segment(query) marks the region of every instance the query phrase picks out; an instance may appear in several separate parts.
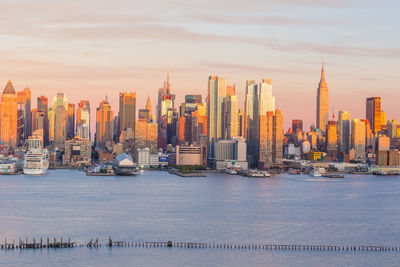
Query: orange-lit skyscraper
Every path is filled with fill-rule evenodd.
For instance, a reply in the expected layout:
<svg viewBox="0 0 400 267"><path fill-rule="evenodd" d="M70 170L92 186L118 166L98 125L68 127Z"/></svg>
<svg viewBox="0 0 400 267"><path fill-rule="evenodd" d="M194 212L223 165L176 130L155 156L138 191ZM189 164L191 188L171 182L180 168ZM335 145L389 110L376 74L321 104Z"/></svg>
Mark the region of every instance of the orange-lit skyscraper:
<svg viewBox="0 0 400 267"><path fill-rule="evenodd" d="M96 111L96 146L105 146L113 141L113 130L114 128L113 123L114 113L111 109L111 107L106 97L106 99L102 101Z"/></svg>
<svg viewBox="0 0 400 267"><path fill-rule="evenodd" d="M265 168L270 166L275 163L279 163L282 161L283 153L283 118L282 114L280 110L276 110L275 113L269 110L266 115L259 115L259 133L258 166L261 168Z"/></svg>
<svg viewBox="0 0 400 267"><path fill-rule="evenodd" d="M130 92L132 93L124 92L120 92L119 97L119 111L118 115L119 119L119 138L122 132L123 131L127 131L129 127L130 128L132 129L134 135L135 130L136 110L136 92Z"/></svg>
<svg viewBox="0 0 400 267"><path fill-rule="evenodd" d="M373 133L376 134L381 130L381 125L385 123L386 122L381 122L381 98L379 97L371 97L366 99L366 119L370 122L370 126Z"/></svg>
<svg viewBox="0 0 400 267"><path fill-rule="evenodd" d="M9 145L15 147L17 144L17 96L11 81L8 82L3 92L1 99L1 107L0 111L1 123L1 143Z"/></svg>
<svg viewBox="0 0 400 267"><path fill-rule="evenodd" d="M332 159L336 159L338 150L337 149L338 139L337 122L335 121L328 121L327 125L326 126L327 148L327 155Z"/></svg>

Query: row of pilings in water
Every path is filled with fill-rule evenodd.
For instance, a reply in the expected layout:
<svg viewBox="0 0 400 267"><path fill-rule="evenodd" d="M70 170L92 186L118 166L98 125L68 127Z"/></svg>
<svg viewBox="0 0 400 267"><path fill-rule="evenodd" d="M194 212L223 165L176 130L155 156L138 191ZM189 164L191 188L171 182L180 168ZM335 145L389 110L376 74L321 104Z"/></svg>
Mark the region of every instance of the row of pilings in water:
<svg viewBox="0 0 400 267"><path fill-rule="evenodd" d="M293 245L271 244L245 244L223 243L208 243L186 242L175 242L171 241L163 242L145 242L143 241L139 242L117 241L112 240L110 236L108 242L103 246L110 247L126 247L149 248L161 247L180 248L191 248L214 249L237 250L267 250L274 251L278 250L309 251L400 251L400 247L394 246L348 246L318 245ZM97 248L102 246L98 238L94 240L90 240L86 245L82 244L78 244L69 238L64 240L61 238L57 240L56 238L50 239L49 238L36 240L34 237L30 242L27 238L25 240L19 239L18 242L8 242L6 238L5 241L1 246L1 250L18 249L32 249L55 248L91 247Z"/></svg>

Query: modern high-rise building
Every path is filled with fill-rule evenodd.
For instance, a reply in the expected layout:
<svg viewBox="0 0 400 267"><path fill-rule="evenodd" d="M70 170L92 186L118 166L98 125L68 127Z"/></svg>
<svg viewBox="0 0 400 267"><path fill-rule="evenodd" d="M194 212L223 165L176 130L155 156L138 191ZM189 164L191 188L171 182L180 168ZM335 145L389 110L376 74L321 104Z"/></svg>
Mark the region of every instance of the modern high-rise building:
<svg viewBox="0 0 400 267"><path fill-rule="evenodd" d="M114 124L113 126L114 113L111 109L111 107L108 101L107 96L106 99L102 101L96 111L96 146L100 147L105 146L112 143L114 134Z"/></svg>
<svg viewBox="0 0 400 267"><path fill-rule="evenodd" d="M327 152L327 156L331 158L332 159L336 159L338 150L337 146L338 142L337 122L335 121L328 121L327 125L326 126L326 137L327 149L326 147Z"/></svg>
<svg viewBox="0 0 400 267"><path fill-rule="evenodd" d="M27 86L23 91L19 91L18 90L17 95L18 113L20 114L18 117L22 122L20 126L21 132L20 137L21 145L30 136L32 132L31 125L31 92L30 90Z"/></svg>
<svg viewBox="0 0 400 267"><path fill-rule="evenodd" d="M49 110L50 130L50 140L55 142L54 143L61 146L67 138L67 129L68 107L68 100L64 93L59 92L55 95L53 99L53 104L51 110Z"/></svg>
<svg viewBox="0 0 400 267"><path fill-rule="evenodd" d="M268 111L266 115L259 115L259 132L258 167L261 168L266 168L271 166L272 164L281 162L283 157L283 117L279 109L274 112Z"/></svg>
<svg viewBox="0 0 400 267"><path fill-rule="evenodd" d="M90 105L88 100L81 100L78 104L76 119L76 135L80 137L78 138L90 140L91 139L90 126Z"/></svg>
<svg viewBox="0 0 400 267"><path fill-rule="evenodd" d="M293 121L292 119L292 130L294 133L300 131L300 132L303 131L303 121L298 119L294 119Z"/></svg>
<svg viewBox="0 0 400 267"><path fill-rule="evenodd" d="M350 146L350 113L347 111L339 111L338 126L338 148L340 152L348 153Z"/></svg>
<svg viewBox="0 0 400 267"><path fill-rule="evenodd" d="M253 80L246 80L246 84L245 105L244 109L245 117L244 125L245 139L246 137L248 144L251 137L249 136L253 133L250 132L251 128L250 129L249 125L253 125L254 121L254 107L256 99L255 88L254 89L255 81Z"/></svg>
<svg viewBox="0 0 400 267"><path fill-rule="evenodd" d="M392 138L396 138L398 137L397 133L398 129L398 125L397 121L393 120L389 120L387 123L387 134L389 138L394 139Z"/></svg>
<svg viewBox="0 0 400 267"><path fill-rule="evenodd" d="M169 73L167 70L167 76L164 82L164 86L158 90L157 114L158 136L158 148L165 148L168 143L174 138L171 136L172 130L177 121L174 121L174 117L176 114L174 107L175 95L171 93L171 87L169 81Z"/></svg>
<svg viewBox="0 0 400 267"><path fill-rule="evenodd" d="M73 139L75 136L75 104L68 103L67 116L67 139Z"/></svg>
<svg viewBox="0 0 400 267"><path fill-rule="evenodd" d="M0 119L1 125L1 142L4 144L9 145L16 148L17 142L17 96L11 81L8 82L3 92L1 99Z"/></svg>
<svg viewBox="0 0 400 267"><path fill-rule="evenodd" d="M48 98L44 96L41 96L37 98L37 108L38 112L42 112L44 114L43 123L43 142L44 146L48 146L49 144L49 125L48 108L49 110L48 102ZM36 128L39 129L41 128Z"/></svg>
<svg viewBox="0 0 400 267"><path fill-rule="evenodd" d="M259 144L262 143L260 134L263 130L259 128L263 125L259 121L260 116L265 116L269 112L275 113L275 98L272 94L272 81L269 79L263 79L262 82L257 84L253 81L246 81L246 100L245 104L246 114L246 119L247 135L249 163L253 165L260 161L258 158L261 153Z"/></svg>
<svg viewBox="0 0 400 267"><path fill-rule="evenodd" d="M371 97L366 99L366 118L370 123L371 129L374 134L377 134L381 129L382 122L381 121L381 98L379 97Z"/></svg>
<svg viewBox="0 0 400 267"><path fill-rule="evenodd" d="M354 149L354 158L357 159L364 159L365 157L366 131L366 125L364 121L359 119L354 119L352 120L351 133L351 148Z"/></svg>
<svg viewBox="0 0 400 267"><path fill-rule="evenodd" d="M329 118L329 93L327 83L325 79L324 70L324 64L322 64L321 77L317 92L316 107L316 126L318 129L325 130L325 128L328 122Z"/></svg>
<svg viewBox="0 0 400 267"><path fill-rule="evenodd" d="M239 112L238 106L238 102L237 95L235 94L233 95L229 95L227 98L227 106L226 110L227 124L227 132L226 136L228 140L234 137L238 137L239 135L239 117L238 110Z"/></svg>
<svg viewBox="0 0 400 267"><path fill-rule="evenodd" d="M208 136L209 140L216 140L224 138L225 130L225 114L226 84L226 80L217 76L210 76L208 82L208 96L207 100L208 120Z"/></svg>
<svg viewBox="0 0 400 267"><path fill-rule="evenodd" d="M126 131L130 128L132 129L133 133L135 132L136 110L136 92L130 92L132 93L124 92L120 92L119 97L119 114L118 112L119 120L119 135L123 132L121 131Z"/></svg>

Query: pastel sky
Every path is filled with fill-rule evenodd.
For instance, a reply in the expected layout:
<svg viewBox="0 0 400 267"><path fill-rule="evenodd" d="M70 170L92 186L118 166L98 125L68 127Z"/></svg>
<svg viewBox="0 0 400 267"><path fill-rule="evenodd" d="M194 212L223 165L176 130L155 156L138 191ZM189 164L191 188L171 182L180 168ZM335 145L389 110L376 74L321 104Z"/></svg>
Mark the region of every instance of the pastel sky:
<svg viewBox="0 0 400 267"><path fill-rule="evenodd" d="M400 119L398 104L400 97L400 29L400 1L344 0L229 0L198 1L154 0L83 0L77 1L39 0L1 0L0 5L0 86L4 87L10 78L18 91L29 85L36 105L36 97L42 94L52 98L57 91L64 91L72 103L76 103L81 99L90 99L93 120L95 109L107 92L113 111L118 112L117 100L119 90L136 91L138 108L143 108L148 94L155 109L157 89L164 83L166 65L170 66L171 86L177 97L177 106L183 101L185 94L201 93L205 99L207 92L207 80L209 75L218 75L226 78L229 85L235 83L239 97L243 101L245 80L252 79L259 81L263 78L271 78L277 105L283 112L285 128L289 127L292 119L303 119L306 127L315 122L315 97L320 76L321 60L324 56L326 76L330 92L331 103L336 113L340 110L349 110L353 117L365 118L365 98L371 96L381 96L388 119Z"/></svg>

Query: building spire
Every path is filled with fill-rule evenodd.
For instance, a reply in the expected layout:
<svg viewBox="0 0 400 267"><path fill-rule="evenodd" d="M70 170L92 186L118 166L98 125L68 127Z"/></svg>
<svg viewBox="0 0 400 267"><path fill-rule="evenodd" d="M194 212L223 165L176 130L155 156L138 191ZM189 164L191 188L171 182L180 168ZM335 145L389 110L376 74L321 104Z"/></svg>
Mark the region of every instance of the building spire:
<svg viewBox="0 0 400 267"><path fill-rule="evenodd" d="M150 97L148 96L146 103L146 109L149 110L149 117L152 118L151 106Z"/></svg>
<svg viewBox="0 0 400 267"><path fill-rule="evenodd" d="M108 103L108 95L106 93L105 98L105 102Z"/></svg>
<svg viewBox="0 0 400 267"><path fill-rule="evenodd" d="M322 57L322 62L321 77L321 82L325 82L324 66L324 60Z"/></svg>

